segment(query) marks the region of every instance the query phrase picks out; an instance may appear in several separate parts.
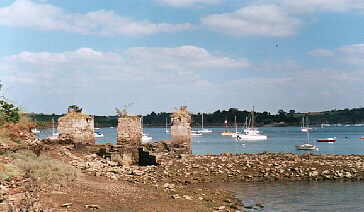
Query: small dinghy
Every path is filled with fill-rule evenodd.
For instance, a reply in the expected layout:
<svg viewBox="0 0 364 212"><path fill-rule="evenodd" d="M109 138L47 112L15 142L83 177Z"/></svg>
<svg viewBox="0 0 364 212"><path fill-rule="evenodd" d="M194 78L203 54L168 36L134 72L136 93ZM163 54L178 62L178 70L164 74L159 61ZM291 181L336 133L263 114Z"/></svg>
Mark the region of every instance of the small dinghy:
<svg viewBox="0 0 364 212"><path fill-rule="evenodd" d="M321 138L317 139L317 142L336 142L336 137L332 137L328 138Z"/></svg>
<svg viewBox="0 0 364 212"><path fill-rule="evenodd" d="M312 144L310 144L310 140L309 131L306 132L307 136L307 140L306 143L302 144L300 144L296 145L296 149L299 150L318 150L319 148Z"/></svg>
<svg viewBox="0 0 364 212"><path fill-rule="evenodd" d="M318 149L315 145L306 143L307 144L304 144L296 145L296 149L299 150L316 150Z"/></svg>

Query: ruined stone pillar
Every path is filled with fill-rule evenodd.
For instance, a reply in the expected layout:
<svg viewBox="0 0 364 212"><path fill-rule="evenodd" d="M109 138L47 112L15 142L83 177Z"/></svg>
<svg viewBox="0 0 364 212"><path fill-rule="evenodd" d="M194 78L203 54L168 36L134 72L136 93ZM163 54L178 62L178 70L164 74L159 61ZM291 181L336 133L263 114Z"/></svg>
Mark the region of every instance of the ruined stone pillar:
<svg viewBox="0 0 364 212"><path fill-rule="evenodd" d="M122 116L124 117L119 117L118 121L117 134L117 144L120 145L128 145L137 147L140 146L141 142L142 134L141 117L137 116Z"/></svg>
<svg viewBox="0 0 364 212"><path fill-rule="evenodd" d="M125 115L118 118L117 137L117 143L120 147L119 156L120 157L118 162L124 165L134 165L139 163L139 153L138 148L140 147L141 143L142 134L141 117L137 116L129 116Z"/></svg>
<svg viewBox="0 0 364 212"><path fill-rule="evenodd" d="M91 116L81 113L83 112L77 112L72 110L68 110L70 111L64 116L58 119L58 125L57 129L59 134L59 138L61 139L63 138L72 139L74 143L83 144L95 144L94 129L94 118Z"/></svg>
<svg viewBox="0 0 364 212"><path fill-rule="evenodd" d="M172 143L183 149L184 153L192 153L191 142L191 116L187 110L187 106L181 106L180 109L173 113L172 116L171 120L172 124L171 129Z"/></svg>

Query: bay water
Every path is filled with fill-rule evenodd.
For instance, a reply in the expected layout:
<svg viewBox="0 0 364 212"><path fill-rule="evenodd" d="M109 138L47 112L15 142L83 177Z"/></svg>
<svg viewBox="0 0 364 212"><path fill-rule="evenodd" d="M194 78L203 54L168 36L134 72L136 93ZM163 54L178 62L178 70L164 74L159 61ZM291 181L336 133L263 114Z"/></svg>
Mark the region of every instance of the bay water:
<svg viewBox="0 0 364 212"><path fill-rule="evenodd" d="M277 212L299 212L303 211L310 212L329 212L364 211L364 182L320 182L316 183L300 182L296 183L242 184L226 185L226 187L232 190L238 198L244 201L258 201L263 203L265 207L262 209L248 209L252 211ZM268 136L268 140L264 141L244 142L238 141L230 136L225 136L219 135L225 128L209 128L214 132L207 134L192 138L192 148L193 154L247 153L278 152L285 152L297 154L301 154L306 152L296 150L295 145L307 142L307 134L300 131L300 127L268 127L259 129L262 133ZM359 138L364 136L364 127L355 127L336 127L314 128L310 133L310 142L316 145L320 149L317 151L313 151L314 154L364 154L364 141ZM153 138L153 141L167 140L170 139L170 134L165 132L165 128L145 128L144 132ZM96 139L97 143L116 143L116 128L103 128L98 131L104 134L104 137ZM337 141L334 143L317 143L316 138L336 137ZM52 129L43 129L39 135L40 139L51 135ZM235 129L230 129L230 131L235 131Z"/></svg>

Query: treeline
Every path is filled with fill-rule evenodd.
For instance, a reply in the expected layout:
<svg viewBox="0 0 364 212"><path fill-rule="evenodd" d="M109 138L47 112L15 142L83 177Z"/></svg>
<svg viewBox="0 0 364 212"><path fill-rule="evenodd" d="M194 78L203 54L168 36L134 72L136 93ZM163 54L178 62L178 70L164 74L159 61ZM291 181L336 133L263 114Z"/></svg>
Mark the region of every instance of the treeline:
<svg viewBox="0 0 364 212"><path fill-rule="evenodd" d="M321 112L305 113L297 113L293 110L287 111L279 110L277 114L272 114L269 112L255 112L255 115L257 126L296 126L300 125L303 116L307 117L311 125L319 125L323 123L334 124L353 124L364 123L364 108L353 108L355 109L334 110ZM229 126L234 126L234 122L235 116L239 126L243 125L245 121L250 115L250 111L242 111L235 108L231 108L227 110L218 110L212 113L204 113L204 126L223 126L226 119ZM162 112L158 113L153 112L143 117L143 123L145 127L163 127L166 123L170 126L170 117L171 113ZM56 121L61 115L51 114L53 115L31 113L33 114L29 114L40 126L47 127L52 126L52 119ZM95 116L95 127L115 127L117 124L117 116ZM202 115L200 112L196 114L192 114L192 126L200 128Z"/></svg>

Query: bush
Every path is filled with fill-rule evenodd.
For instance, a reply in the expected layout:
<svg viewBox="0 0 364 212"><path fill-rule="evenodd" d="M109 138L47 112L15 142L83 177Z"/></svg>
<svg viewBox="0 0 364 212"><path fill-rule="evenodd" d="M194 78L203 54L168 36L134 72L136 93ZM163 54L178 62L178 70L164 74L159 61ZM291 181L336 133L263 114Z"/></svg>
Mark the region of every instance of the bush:
<svg viewBox="0 0 364 212"><path fill-rule="evenodd" d="M1 164L0 162L0 180L7 180L13 177L17 176L22 175L21 169L20 171L16 166L15 166L11 164Z"/></svg>
<svg viewBox="0 0 364 212"><path fill-rule="evenodd" d="M52 183L65 184L69 181L73 181L78 175L78 170L73 167L58 160L52 159L48 157L42 155L38 157L34 154L29 151L22 151L24 152L12 153L7 156L13 159L12 165L22 172L24 174L26 173L43 183Z"/></svg>
<svg viewBox="0 0 364 212"><path fill-rule="evenodd" d="M15 123L19 122L20 118L20 114L19 113L20 109L14 105L7 102L3 100L0 100L0 125L1 125L8 122Z"/></svg>

